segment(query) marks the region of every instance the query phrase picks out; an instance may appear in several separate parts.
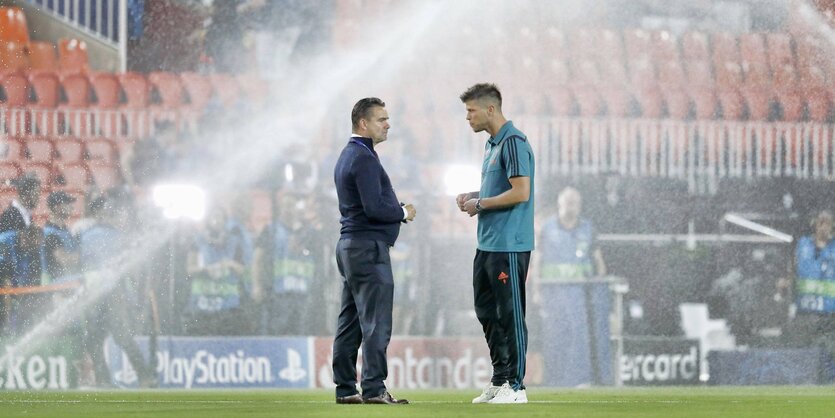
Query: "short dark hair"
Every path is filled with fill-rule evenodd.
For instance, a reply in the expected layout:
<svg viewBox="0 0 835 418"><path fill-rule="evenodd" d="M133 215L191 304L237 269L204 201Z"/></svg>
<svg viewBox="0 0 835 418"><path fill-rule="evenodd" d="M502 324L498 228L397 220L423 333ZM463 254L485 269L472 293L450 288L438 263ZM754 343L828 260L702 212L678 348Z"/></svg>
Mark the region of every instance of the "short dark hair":
<svg viewBox="0 0 835 418"><path fill-rule="evenodd" d="M502 97L497 85L490 83L480 83L472 86L465 91L460 97L461 101L465 103L472 100L476 100L484 98L490 98L496 100L501 108L502 101Z"/></svg>
<svg viewBox="0 0 835 418"><path fill-rule="evenodd" d="M381 99L374 97L360 99L354 106L351 115L352 127L355 129L359 127L359 121L368 117L371 109L374 107L385 107L385 103Z"/></svg>

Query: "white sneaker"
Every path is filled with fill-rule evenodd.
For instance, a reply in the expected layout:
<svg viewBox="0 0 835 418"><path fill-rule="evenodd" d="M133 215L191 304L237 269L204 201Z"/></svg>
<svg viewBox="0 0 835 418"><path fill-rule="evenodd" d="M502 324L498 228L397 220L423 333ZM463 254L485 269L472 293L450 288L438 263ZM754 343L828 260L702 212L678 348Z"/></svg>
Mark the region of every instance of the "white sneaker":
<svg viewBox="0 0 835 418"><path fill-rule="evenodd" d="M501 386L494 386L491 382L483 391L480 395L472 400L472 404L487 403L496 396L496 393L500 390Z"/></svg>
<svg viewBox="0 0 835 418"><path fill-rule="evenodd" d="M527 403L528 401L525 389L513 390L509 384L505 382L499 389L493 398L486 402L493 404Z"/></svg>

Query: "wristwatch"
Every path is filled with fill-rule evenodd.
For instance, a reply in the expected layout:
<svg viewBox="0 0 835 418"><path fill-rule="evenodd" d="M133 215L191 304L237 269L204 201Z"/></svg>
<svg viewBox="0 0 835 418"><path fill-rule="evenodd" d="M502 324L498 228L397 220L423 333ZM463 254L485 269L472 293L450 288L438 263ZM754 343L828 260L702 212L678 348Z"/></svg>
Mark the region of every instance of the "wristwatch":
<svg viewBox="0 0 835 418"><path fill-rule="evenodd" d="M477 212L481 212L483 209L483 208L480 203L481 199L477 199L476 204L476 208Z"/></svg>

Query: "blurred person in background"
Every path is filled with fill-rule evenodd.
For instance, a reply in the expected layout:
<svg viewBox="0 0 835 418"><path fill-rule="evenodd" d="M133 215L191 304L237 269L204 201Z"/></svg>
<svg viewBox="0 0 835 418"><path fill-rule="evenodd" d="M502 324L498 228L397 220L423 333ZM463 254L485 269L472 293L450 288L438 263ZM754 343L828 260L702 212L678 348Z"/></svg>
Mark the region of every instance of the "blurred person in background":
<svg viewBox="0 0 835 418"><path fill-rule="evenodd" d="M265 331L272 335L312 335L310 323L313 319L315 306L311 306L310 301L316 267L315 249L307 236L306 231L313 226L304 223L305 200L296 195L284 195L279 201L281 217L264 229L257 242L254 265L259 266L256 281L263 284L265 291Z"/></svg>
<svg viewBox="0 0 835 418"><path fill-rule="evenodd" d="M41 181L34 175L27 174L12 181L12 185L16 188L18 196L0 215L0 232L15 230L20 230L28 226L32 223L32 213L38 205L41 195Z"/></svg>
<svg viewBox="0 0 835 418"><path fill-rule="evenodd" d="M43 231L37 225L31 224L19 230L13 230L0 233L0 282L3 288L14 288L40 286L42 273ZM6 328L11 335L20 335L35 324L45 298L42 294L22 294L22 295L4 296L3 309L7 324Z"/></svg>
<svg viewBox="0 0 835 418"><path fill-rule="evenodd" d="M835 282L835 234L833 234L833 215L829 210L822 210L811 221L812 234L801 237L796 244L795 255L795 281L794 285L797 313L788 327L790 341L804 346L817 345L825 347L829 353L835 354Z"/></svg>
<svg viewBox="0 0 835 418"><path fill-rule="evenodd" d="M407 400L394 398L387 390L385 382L388 375L387 348L391 339L394 285L389 250L395 243L399 234L401 223L414 220L416 210L412 204L400 204L388 176L374 148L386 140L390 124L384 101L370 96L357 101L351 112L352 134L339 157L334 170L334 181L337 192L342 227L336 249L336 260L342 280L341 305L333 348L333 374L336 385L336 404L408 404ZM363 348L362 395L357 390L357 354L361 344Z"/></svg>
<svg viewBox="0 0 835 418"><path fill-rule="evenodd" d="M88 311L86 323L85 348L93 363L97 387L112 387L113 383L104 354L105 339L109 334L118 346L124 351L137 375L140 387L152 387L156 385L155 370L143 356L135 340L138 324L134 320L141 312L142 293L139 286L129 277L130 273L121 271L126 257L130 255L130 243L131 222L134 216L130 205L123 193L111 192L97 198L90 205L91 215L96 222L79 235L80 266L88 292L103 292L102 296Z"/></svg>
<svg viewBox="0 0 835 418"><path fill-rule="evenodd" d="M47 199L47 205L50 212L49 219L44 227L44 271L47 275L48 281L53 282L66 277L74 270L78 263L78 242L69 229L68 221L72 213L72 204L76 202L76 198L62 191L51 192Z"/></svg>
<svg viewBox="0 0 835 418"><path fill-rule="evenodd" d="M246 240L239 228L229 228L227 213L220 206L214 206L209 210L202 229L195 238L187 257L187 281L189 298L183 321L186 332L191 335L246 335L252 333L255 329L245 310L250 300L245 290L245 282L250 274L251 252L246 246Z"/></svg>
<svg viewBox="0 0 835 418"><path fill-rule="evenodd" d="M473 266L474 307L489 347L493 370L491 383L472 403L527 403L527 395L523 380L525 376L528 340L525 285L531 253L534 248L534 155L526 136L504 117L502 110L502 95L494 84L483 83L472 86L459 97L466 109L466 118L474 132L488 132L490 136L486 143L480 190L459 194L456 199L459 209L471 217L478 216L478 247Z"/></svg>

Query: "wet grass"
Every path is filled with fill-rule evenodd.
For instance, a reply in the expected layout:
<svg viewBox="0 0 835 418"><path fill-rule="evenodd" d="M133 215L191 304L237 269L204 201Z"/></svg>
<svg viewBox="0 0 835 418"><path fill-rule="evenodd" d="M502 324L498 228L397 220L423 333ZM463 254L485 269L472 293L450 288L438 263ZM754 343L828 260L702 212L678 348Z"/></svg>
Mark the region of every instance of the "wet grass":
<svg viewBox="0 0 835 418"><path fill-rule="evenodd" d="M299 391L287 390L186 391L178 390L128 391L0 392L0 417L22 416L31 417L110 417L114 416L183 417L337 417L341 418L380 417L556 417L830 417L835 409L835 386L794 386L790 387L712 387L560 389L528 388L530 403L525 405L472 405L470 401L478 391L443 390L396 391L395 396L411 399L412 405L398 406L368 405L335 405L332 391L318 390Z"/></svg>

